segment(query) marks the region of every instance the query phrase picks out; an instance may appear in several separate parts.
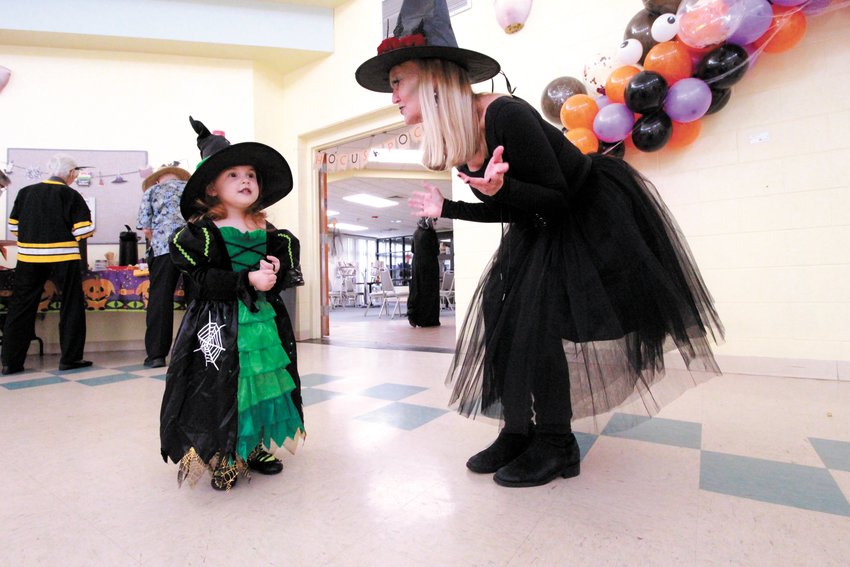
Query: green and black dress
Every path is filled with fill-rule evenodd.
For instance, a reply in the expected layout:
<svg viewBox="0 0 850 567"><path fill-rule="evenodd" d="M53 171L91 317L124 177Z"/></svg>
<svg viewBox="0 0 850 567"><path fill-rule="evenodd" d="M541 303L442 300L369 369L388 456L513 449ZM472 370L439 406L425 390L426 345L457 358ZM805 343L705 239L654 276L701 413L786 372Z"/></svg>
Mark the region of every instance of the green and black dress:
<svg viewBox="0 0 850 567"><path fill-rule="evenodd" d="M193 280L197 293L188 308L175 341L161 412L161 449L163 458L180 464L180 479L197 480L202 472L225 458L241 466L255 447L260 443L271 451L284 446L292 452L304 432L299 376L297 371L295 343L289 316L279 295L286 281L283 277L266 293L256 291L248 282L248 273L257 268L260 259L267 255L276 256L281 262L281 274L298 267L299 241L290 233L270 226L245 233L230 227L216 227L214 223L206 220L188 224L171 238L171 258Z"/></svg>

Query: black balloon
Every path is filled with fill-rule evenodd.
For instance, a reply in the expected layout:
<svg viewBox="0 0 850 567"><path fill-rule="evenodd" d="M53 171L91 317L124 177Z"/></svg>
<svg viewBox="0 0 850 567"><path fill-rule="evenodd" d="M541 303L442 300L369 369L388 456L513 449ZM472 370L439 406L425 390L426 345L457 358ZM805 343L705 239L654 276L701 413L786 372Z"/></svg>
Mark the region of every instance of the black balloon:
<svg viewBox="0 0 850 567"><path fill-rule="evenodd" d="M712 88L711 90L712 100L708 109L705 115L716 113L726 106L731 97L731 89L718 89Z"/></svg>
<svg viewBox="0 0 850 567"><path fill-rule="evenodd" d="M632 140L636 148L645 152L652 152L661 149L670 139L672 132L672 121L667 114L661 112L657 112L653 114L644 116L637 120L632 131Z"/></svg>
<svg viewBox="0 0 850 567"><path fill-rule="evenodd" d="M624 98L625 103L634 113L647 114L661 110L668 91L667 81L658 73L650 71L641 71L632 77L625 89Z"/></svg>
<svg viewBox="0 0 850 567"><path fill-rule="evenodd" d="M643 48L643 53L639 62L642 64L649 50L658 43L652 38L651 31L652 24L658 16L658 14L653 14L646 10L641 10L630 20L626 27L623 38L624 40L633 38L638 40L641 44Z"/></svg>
<svg viewBox="0 0 850 567"><path fill-rule="evenodd" d="M622 159L625 155L625 143L621 141L613 143L607 143L600 140L598 150L596 153L616 157Z"/></svg>
<svg viewBox="0 0 850 567"><path fill-rule="evenodd" d="M681 0L642 0L646 10L657 15L668 13L676 14L678 10Z"/></svg>
<svg viewBox="0 0 850 567"><path fill-rule="evenodd" d="M576 94L587 94L586 88L582 81L573 77L565 76L553 80L546 86L541 98L541 105L543 112L547 119L556 124L560 125L560 111L563 104L566 99Z"/></svg>
<svg viewBox="0 0 850 567"><path fill-rule="evenodd" d="M724 44L707 53L698 65L694 76L706 82L710 87L718 89L728 89L739 81L744 75L748 69L748 53L743 47L733 44Z"/></svg>

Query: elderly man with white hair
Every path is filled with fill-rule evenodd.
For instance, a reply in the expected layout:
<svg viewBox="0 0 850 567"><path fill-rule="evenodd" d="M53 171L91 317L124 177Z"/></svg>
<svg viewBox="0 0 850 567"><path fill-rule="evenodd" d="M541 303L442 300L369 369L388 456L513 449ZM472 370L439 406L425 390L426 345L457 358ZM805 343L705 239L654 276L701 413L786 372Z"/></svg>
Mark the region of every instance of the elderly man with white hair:
<svg viewBox="0 0 850 567"><path fill-rule="evenodd" d="M2 350L2 375L22 372L28 349L35 332L35 321L39 301L45 282L51 278L62 293L59 325L61 354L59 370L67 370L89 366L92 362L83 360L86 333L85 304L81 280L81 258L78 241L92 236L94 229L90 211L82 196L69 186L76 180L80 168L70 156L54 155L47 164L49 179L23 188L19 191L9 216L9 231L17 237L18 251L13 290L4 330Z"/></svg>

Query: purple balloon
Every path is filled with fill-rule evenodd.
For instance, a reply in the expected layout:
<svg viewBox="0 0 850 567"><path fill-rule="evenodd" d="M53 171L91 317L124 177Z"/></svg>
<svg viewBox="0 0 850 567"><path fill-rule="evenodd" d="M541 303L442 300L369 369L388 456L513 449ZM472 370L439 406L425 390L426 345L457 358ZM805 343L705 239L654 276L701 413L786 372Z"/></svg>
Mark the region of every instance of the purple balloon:
<svg viewBox="0 0 850 567"><path fill-rule="evenodd" d="M830 4L832 0L810 0L803 8L803 13L807 16L811 16L819 14L825 10Z"/></svg>
<svg viewBox="0 0 850 567"><path fill-rule="evenodd" d="M599 140L609 143L617 142L624 139L629 135L634 124L634 116L632 112L625 104L619 103L612 103L600 109L595 117L593 125L593 130Z"/></svg>
<svg viewBox="0 0 850 567"><path fill-rule="evenodd" d="M738 27L726 41L740 45L746 45L756 40L766 32L770 25L772 20L773 14L770 3L766 0L741 0L743 7L743 16Z"/></svg>
<svg viewBox="0 0 850 567"><path fill-rule="evenodd" d="M696 78L686 78L678 81L670 87L664 105L664 110L672 120L685 123L699 119L707 112L712 100L711 88L703 81Z"/></svg>
<svg viewBox="0 0 850 567"><path fill-rule="evenodd" d="M606 95L602 94L595 97L595 101L597 105L598 109L600 109L612 103L610 99Z"/></svg>
<svg viewBox="0 0 850 567"><path fill-rule="evenodd" d="M772 0L773 5L786 6L790 7L795 6L802 4L808 0Z"/></svg>

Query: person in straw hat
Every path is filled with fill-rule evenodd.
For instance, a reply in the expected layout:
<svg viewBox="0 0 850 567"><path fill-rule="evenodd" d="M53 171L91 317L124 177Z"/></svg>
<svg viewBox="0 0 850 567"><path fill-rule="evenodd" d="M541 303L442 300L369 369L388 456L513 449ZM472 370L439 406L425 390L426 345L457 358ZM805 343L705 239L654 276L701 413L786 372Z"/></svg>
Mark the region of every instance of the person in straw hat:
<svg viewBox="0 0 850 567"><path fill-rule="evenodd" d="M170 257L192 283L192 299L179 329L168 370L160 417L161 455L178 464L178 484L187 479L193 485L207 469L212 471L211 487L227 491L250 470L262 474L280 474L284 465L273 453L275 445L293 451L305 432L294 335L289 315L279 294L284 288L301 285L298 241L291 232L277 229L267 222L263 210L286 196L293 187L292 173L284 157L270 146L253 142L231 144L190 117L203 159L187 183L180 201L181 214L188 224L173 235L170 244Z"/></svg>
<svg viewBox="0 0 850 567"><path fill-rule="evenodd" d="M622 160L604 155L584 155L526 102L510 94L473 92L471 85L494 77L501 69L493 58L457 46L445 0L404 0L394 32L354 74L360 86L390 94L406 125L422 124L424 165L435 170L454 168L480 202L470 203L450 200L428 183L408 199L413 215L502 224L504 228L498 249L472 296L449 371L451 401L466 417L480 414L505 420L495 443L468 459L467 466L472 472L493 474L496 483L509 487L535 486L580 473L580 450L570 424L575 420L607 412L638 395L651 415L664 403L662 392L678 393L695 382L692 373L666 377L662 388L664 345L675 344L690 368L719 373L707 339L722 336L722 326L685 241L651 183Z"/></svg>
<svg viewBox="0 0 850 567"><path fill-rule="evenodd" d="M147 354L143 365L154 368L164 367L173 340L173 297L181 274L169 256L169 237L185 224L178 205L190 173L175 162L170 165L163 165L144 179L142 185L143 192L137 219L137 227L143 231L149 243L147 256L150 278L149 296L146 317L145 348Z"/></svg>

